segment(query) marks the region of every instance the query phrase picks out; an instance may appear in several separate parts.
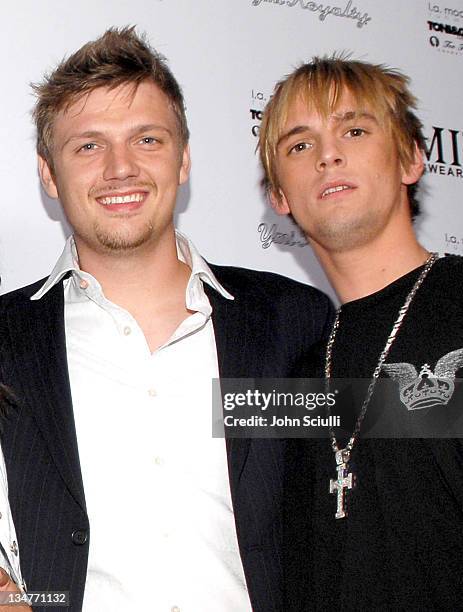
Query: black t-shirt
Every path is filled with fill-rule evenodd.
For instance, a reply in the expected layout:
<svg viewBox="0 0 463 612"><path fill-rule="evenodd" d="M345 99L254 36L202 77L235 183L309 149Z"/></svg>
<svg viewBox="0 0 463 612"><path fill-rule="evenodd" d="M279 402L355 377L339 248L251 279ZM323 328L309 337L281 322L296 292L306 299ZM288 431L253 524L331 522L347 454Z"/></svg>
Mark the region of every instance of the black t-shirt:
<svg viewBox="0 0 463 612"><path fill-rule="evenodd" d="M287 591L287 610L457 610L463 606L463 447L460 439L362 439L362 432L352 452L351 467L358 476L357 488L347 494L348 517L335 520L336 496L329 493L329 481L336 476L334 455L329 440L292 441L289 446L287 489L285 566ZM419 372L425 363L433 372L438 362L449 353L463 348L463 260L455 256L449 256L436 262L418 291L388 356L385 364L407 363ZM332 354L332 377L370 378L404 299L421 272L420 267L373 295L344 305ZM384 406L385 415L393 407ZM444 405L435 410L447 410Z"/></svg>

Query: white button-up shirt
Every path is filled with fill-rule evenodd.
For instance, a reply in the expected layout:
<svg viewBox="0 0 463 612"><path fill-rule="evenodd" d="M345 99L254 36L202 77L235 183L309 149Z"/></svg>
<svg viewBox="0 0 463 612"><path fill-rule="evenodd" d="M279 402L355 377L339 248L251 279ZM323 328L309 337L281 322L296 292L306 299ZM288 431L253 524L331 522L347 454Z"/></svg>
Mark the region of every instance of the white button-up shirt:
<svg viewBox="0 0 463 612"><path fill-rule="evenodd" d="M210 303L203 289L204 281L229 300L234 298L221 286L188 238L177 232L178 257L192 269L185 298L186 307L193 313L182 322L164 345L151 354L142 330L130 313L106 299L97 280L79 269L74 241L70 238L50 277L33 299L38 299L70 270L72 275L64 281L66 345L80 460L91 529L89 561L84 610L110 611L145 609L160 612L245 612L251 609L238 547L229 484L225 440L212 438L212 378L218 378L218 365Z"/></svg>
<svg viewBox="0 0 463 612"><path fill-rule="evenodd" d="M3 453L0 448L0 566L8 572L11 577L21 589L25 590L26 586L23 581L21 574L19 552L16 534L8 498L8 488L7 475Z"/></svg>

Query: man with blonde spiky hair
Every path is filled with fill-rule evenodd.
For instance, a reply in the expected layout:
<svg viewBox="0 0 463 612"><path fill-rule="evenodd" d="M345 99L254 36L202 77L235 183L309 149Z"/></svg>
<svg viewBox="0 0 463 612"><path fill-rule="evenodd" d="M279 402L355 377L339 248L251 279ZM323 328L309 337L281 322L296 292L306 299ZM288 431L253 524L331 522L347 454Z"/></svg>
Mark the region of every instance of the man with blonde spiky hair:
<svg viewBox="0 0 463 612"><path fill-rule="evenodd" d="M335 57L315 58L278 83L265 112L260 133L260 153L271 203L278 214L291 214L304 232L341 301L320 369L327 378L368 378L369 390L360 398L356 417L346 433L331 431L329 439L290 444L286 526L287 610L390 610L459 609L463 595L460 567L463 554L463 484L462 447L460 439L441 440L427 424L445 423L439 435L454 436L453 419L459 419L459 401L452 397L453 379L463 365L463 312L461 294L463 267L460 257L439 258L418 243L411 220L418 213L416 191L423 169L423 137L415 100L408 87L409 79L399 72L381 65ZM396 429L398 437L425 437L429 439L368 439L371 423L395 423L396 418L407 424L407 430ZM377 378L390 376L395 384L389 402L382 402ZM373 407L380 409L379 422L371 418Z"/></svg>
<svg viewBox="0 0 463 612"><path fill-rule="evenodd" d="M132 28L112 29L75 52L33 88L38 96L34 113L40 178L49 197L60 200L73 231L49 278L0 299L1 381L13 388L19 402L5 426L4 440L13 516L16 522L25 580L31 590L69 591L70 611L108 612L146 610L165 612L283 612L281 563L283 446L282 441L211 438L212 378L286 377L326 331L332 307L320 291L272 274L208 265L187 237L174 229L173 216L178 187L189 179L190 161L187 124L182 93L165 60Z"/></svg>

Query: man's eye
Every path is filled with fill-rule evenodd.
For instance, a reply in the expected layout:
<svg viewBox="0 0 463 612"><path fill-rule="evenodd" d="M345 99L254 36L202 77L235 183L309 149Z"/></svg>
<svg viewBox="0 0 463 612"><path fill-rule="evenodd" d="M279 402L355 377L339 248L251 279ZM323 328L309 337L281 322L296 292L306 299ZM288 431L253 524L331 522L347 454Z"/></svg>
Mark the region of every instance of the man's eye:
<svg viewBox="0 0 463 612"><path fill-rule="evenodd" d="M364 135L365 133L366 135L366 130L362 128L352 128L347 131L346 136L351 137L359 137Z"/></svg>
<svg viewBox="0 0 463 612"><path fill-rule="evenodd" d="M94 143L87 143L82 146L81 146L79 150L84 151L89 151L93 150L97 148L97 145Z"/></svg>
<svg viewBox="0 0 463 612"><path fill-rule="evenodd" d="M141 144L146 144L148 145L153 144L157 142L157 139L153 137L143 137L140 141Z"/></svg>
<svg viewBox="0 0 463 612"><path fill-rule="evenodd" d="M289 153L298 153L308 149L312 146L310 143L306 142L300 142L291 147Z"/></svg>

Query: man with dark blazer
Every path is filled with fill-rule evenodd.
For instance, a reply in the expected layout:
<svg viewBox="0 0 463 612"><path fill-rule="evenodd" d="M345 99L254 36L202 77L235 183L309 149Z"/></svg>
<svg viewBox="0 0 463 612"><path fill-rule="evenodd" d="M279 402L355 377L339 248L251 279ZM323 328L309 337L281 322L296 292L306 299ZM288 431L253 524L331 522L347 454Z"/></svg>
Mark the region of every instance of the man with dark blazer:
<svg viewBox="0 0 463 612"><path fill-rule="evenodd" d="M211 438L211 377L288 377L325 334L331 315L329 300L316 290L272 274L208 265L185 236L174 230L172 217L178 186L187 180L190 166L187 128L181 91L164 60L130 29L110 30L101 38L82 47L36 87L39 172L48 196L60 199L74 232L49 278L0 298L1 381L13 391L14 401L3 421L3 444L8 473L11 505L17 530L24 578L30 590L70 592L70 610L201 610L281 612L284 608L281 561L283 456L286 444L281 440L223 440Z"/></svg>

